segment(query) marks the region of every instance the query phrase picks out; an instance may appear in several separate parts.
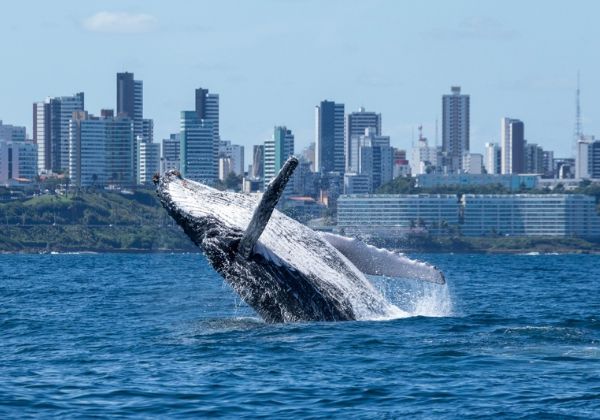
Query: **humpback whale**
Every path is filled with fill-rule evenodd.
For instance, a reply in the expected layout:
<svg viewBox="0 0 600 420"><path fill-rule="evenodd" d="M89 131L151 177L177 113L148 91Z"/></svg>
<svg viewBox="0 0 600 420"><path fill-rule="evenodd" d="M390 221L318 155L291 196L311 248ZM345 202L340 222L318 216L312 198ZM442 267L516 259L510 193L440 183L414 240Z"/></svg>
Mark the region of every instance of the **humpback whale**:
<svg viewBox="0 0 600 420"><path fill-rule="evenodd" d="M386 318L401 316L405 313L386 299L369 281L365 275L385 275L444 283L444 276L437 268L429 264L412 260L402 255L368 245L358 240L331 234L319 233L279 212L275 207L298 162L295 157L290 157L267 188L261 199L245 194L217 190L204 184L183 178L176 170L154 179L162 205L194 243L200 248L211 265L255 312L267 322L334 321Z"/></svg>

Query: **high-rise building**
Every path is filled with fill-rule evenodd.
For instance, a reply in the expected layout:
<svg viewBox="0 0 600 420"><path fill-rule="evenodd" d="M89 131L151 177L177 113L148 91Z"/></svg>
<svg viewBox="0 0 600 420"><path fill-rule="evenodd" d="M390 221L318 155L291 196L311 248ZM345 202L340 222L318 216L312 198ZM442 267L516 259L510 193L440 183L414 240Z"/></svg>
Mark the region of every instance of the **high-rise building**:
<svg viewBox="0 0 600 420"><path fill-rule="evenodd" d="M543 148L535 144L526 142L524 148L524 172L530 174L544 174L543 164L544 166Z"/></svg>
<svg viewBox="0 0 600 420"><path fill-rule="evenodd" d="M182 111L180 120L181 128L180 164L182 176L193 180L210 184L215 183L218 177L218 155L219 141L216 129L212 120L200 119L195 111Z"/></svg>
<svg viewBox="0 0 600 420"><path fill-rule="evenodd" d="M121 114L125 114L134 121L134 138L143 137L143 81L139 80L134 80L134 73L124 72L122 73L117 73L117 115Z"/></svg>
<svg viewBox="0 0 600 420"><path fill-rule="evenodd" d="M476 153L465 153L463 156L463 172L469 174L482 174L483 170L483 155Z"/></svg>
<svg viewBox="0 0 600 420"><path fill-rule="evenodd" d="M351 171L352 162L355 162L356 158L354 155L356 151L351 148L353 138L357 138L365 134L365 129L370 128L373 130L375 135L381 135L382 131L381 114L373 112L368 112L361 106L358 111L346 115L345 132L345 147L346 169Z"/></svg>
<svg viewBox="0 0 600 420"><path fill-rule="evenodd" d="M491 143L487 142L489 143L485 143L485 157L484 166L488 174L502 174L501 157L501 148L495 143Z"/></svg>
<svg viewBox="0 0 600 420"><path fill-rule="evenodd" d="M10 180L25 180L34 181L37 175L37 149L35 143L28 141L5 141L0 138L0 182L6 182Z"/></svg>
<svg viewBox="0 0 600 420"><path fill-rule="evenodd" d="M220 156L218 162L218 179L221 181L225 181L231 172L232 173L233 173L232 168L232 159L228 157L222 156Z"/></svg>
<svg viewBox="0 0 600 420"><path fill-rule="evenodd" d="M358 138L353 137L351 143L358 143L358 147L355 148L356 162L351 165L352 173L368 176L370 181L370 193L383 184L391 181L393 173L393 155L389 136L376 135L376 129L372 128L366 128L364 134ZM349 182L355 182L349 178Z"/></svg>
<svg viewBox="0 0 600 420"><path fill-rule="evenodd" d="M210 94L208 89L198 88L195 92L195 110L199 119L212 121L215 128L217 137L220 138L219 115L219 95L214 93Z"/></svg>
<svg viewBox="0 0 600 420"><path fill-rule="evenodd" d="M432 172L436 172L441 165L441 152L438 147L433 147L429 146L427 138L422 135L422 128L419 126L419 137L417 145L412 150L412 154L410 162L412 175L416 175L423 174Z"/></svg>
<svg viewBox="0 0 600 420"><path fill-rule="evenodd" d="M84 111L74 112L69 124L69 164L68 168L71 182L75 187L85 187L101 185L105 185L107 180L106 161L106 124L104 120L93 116Z"/></svg>
<svg viewBox="0 0 600 420"><path fill-rule="evenodd" d="M105 162L106 168L106 179L108 184L120 186L133 186L136 182L136 175L134 171L134 148L133 120L129 117L122 114L115 117L113 112L102 112L102 120L105 124L106 136L105 150L106 156Z"/></svg>
<svg viewBox="0 0 600 420"><path fill-rule="evenodd" d="M153 121L150 119L144 119L143 106L143 81L134 79L134 74L129 72L117 73L117 116L124 115L132 119L133 123L133 136L134 140L133 149L134 156L133 156L135 179L139 179L138 166L139 158L137 154L139 149L139 144L143 142L148 143L153 143Z"/></svg>
<svg viewBox="0 0 600 420"><path fill-rule="evenodd" d="M507 118L502 118L501 125L501 156L502 174L519 174L525 172L524 148L525 144L524 135L524 126L523 122L517 119Z"/></svg>
<svg viewBox="0 0 600 420"><path fill-rule="evenodd" d="M162 161L161 174L165 173L172 170L180 171L180 150L181 136L179 132L175 134L171 134L169 139L162 139Z"/></svg>
<svg viewBox="0 0 600 420"><path fill-rule="evenodd" d="M392 179L399 177L405 177L411 175L411 170L410 163L407 158L406 150L393 148L393 157L394 155L393 168Z"/></svg>
<svg viewBox="0 0 600 420"><path fill-rule="evenodd" d="M461 94L461 89L458 85L451 88L451 94L445 94L442 98L442 149L447 158L447 172L454 173L461 171L463 155L470 151L470 99L469 95Z"/></svg>
<svg viewBox="0 0 600 420"><path fill-rule="evenodd" d="M272 138L266 141L264 145L264 187L266 187L277 174L289 157L294 154L294 136L291 130L284 126L275 126ZM290 179L283 194L294 191L293 179Z"/></svg>
<svg viewBox="0 0 600 420"><path fill-rule="evenodd" d="M232 144L231 141L220 141L219 150L219 157L222 157L230 159L229 166L229 170L237 175L244 175L244 146L240 145Z"/></svg>
<svg viewBox="0 0 600 420"><path fill-rule="evenodd" d="M26 139L26 128L21 126L16 126L7 124L3 124L3 120L0 120L0 141L15 142L24 142Z"/></svg>
<svg viewBox="0 0 600 420"><path fill-rule="evenodd" d="M160 169L160 143L142 142L138 146L138 176L137 183L140 185L152 185L154 174L158 173Z"/></svg>
<svg viewBox="0 0 600 420"><path fill-rule="evenodd" d="M543 177L546 178L553 178L554 176L554 152L552 151L544 151L543 154Z"/></svg>
<svg viewBox="0 0 600 420"><path fill-rule="evenodd" d="M152 119L143 119L142 122L142 136L141 138L142 142L147 143L153 143L154 137L153 138L154 130L154 124Z"/></svg>
<svg viewBox="0 0 600 420"><path fill-rule="evenodd" d="M253 150L252 173L248 174L254 179L263 179L264 175L264 151L265 145L254 145Z"/></svg>
<svg viewBox="0 0 600 420"><path fill-rule="evenodd" d="M593 136L583 136L578 142L576 161L576 172L575 177L579 179L600 179L600 140L596 140Z"/></svg>
<svg viewBox="0 0 600 420"><path fill-rule="evenodd" d="M335 172L343 174L345 170L344 122L344 104L341 104L325 100L320 103L315 109L316 134L315 141L315 171L320 173Z"/></svg>
<svg viewBox="0 0 600 420"><path fill-rule="evenodd" d="M39 173L48 171L57 172L67 171L69 167L69 133L70 121L74 112L84 111L84 93L80 92L72 96L58 97L47 98L45 101L34 103L33 108L33 138L38 150L38 169Z"/></svg>

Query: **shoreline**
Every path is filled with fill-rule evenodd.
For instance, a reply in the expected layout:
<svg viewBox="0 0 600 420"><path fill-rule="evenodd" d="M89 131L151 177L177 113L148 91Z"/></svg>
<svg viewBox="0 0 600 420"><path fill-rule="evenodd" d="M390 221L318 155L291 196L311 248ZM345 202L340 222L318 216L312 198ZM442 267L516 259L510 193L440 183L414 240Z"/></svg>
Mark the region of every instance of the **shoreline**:
<svg viewBox="0 0 600 420"><path fill-rule="evenodd" d="M470 254L475 255L522 255L526 256L547 255L600 255L600 249L586 249L566 248L548 249L540 250L532 248L526 249L522 248L504 249L447 249L443 250L437 249L407 248L390 247L386 249L405 254L455 254L466 255ZM79 255L118 254L200 254L203 252L197 248L183 249L179 248L173 249L146 249L140 248L118 249L112 249L108 248L100 249L81 248L55 249L39 249L35 248L15 250L0 250L0 255Z"/></svg>

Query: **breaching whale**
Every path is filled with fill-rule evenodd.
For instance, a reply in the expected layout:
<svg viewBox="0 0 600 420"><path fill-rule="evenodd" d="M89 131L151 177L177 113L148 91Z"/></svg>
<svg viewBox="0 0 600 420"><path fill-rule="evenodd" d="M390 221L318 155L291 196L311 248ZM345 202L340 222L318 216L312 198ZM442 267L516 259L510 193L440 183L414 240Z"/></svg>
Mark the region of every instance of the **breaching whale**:
<svg viewBox="0 0 600 420"><path fill-rule="evenodd" d="M403 311L388 301L367 279L367 274L393 276L422 280L444 284L444 275L432 265L412 260L402 255L368 245L358 240L331 234L319 233L279 212L275 207L298 162L295 157L290 157L266 190L261 199L249 195L217 190L201 183L182 178L178 171L171 171L160 177L156 176L157 193L163 206L195 244L200 247L210 264L257 314L267 322L333 321L386 318L406 315Z"/></svg>

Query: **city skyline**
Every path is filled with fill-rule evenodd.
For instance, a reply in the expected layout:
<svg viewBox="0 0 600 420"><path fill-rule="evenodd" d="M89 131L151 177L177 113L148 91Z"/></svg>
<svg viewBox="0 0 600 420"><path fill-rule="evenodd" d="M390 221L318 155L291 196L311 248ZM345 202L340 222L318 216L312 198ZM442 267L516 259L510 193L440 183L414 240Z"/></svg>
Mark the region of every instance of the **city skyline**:
<svg viewBox="0 0 600 420"><path fill-rule="evenodd" d="M585 14L574 8L545 7L544 26L529 24L537 10L534 4L519 5L519 15L512 14L510 4L486 5L467 1L435 5L444 13L428 14L428 6L382 1L367 5L356 2L280 2L236 3L236 11L231 13L231 2L219 4L200 3L183 7L168 7L158 2L140 3L107 1L101 5L69 3L68 9L48 4L11 4L5 15L14 22L28 18L29 26L7 25L0 30L5 39L19 38L19 42L5 47L6 62L21 63L2 70L0 120L32 129L29 114L31 101L48 96L63 96L84 90L88 110L94 113L115 103L113 74L129 70L145 83L145 115L155 120L156 141L178 131L179 111L194 108L190 91L201 85L221 95L222 139L245 145L247 150L269 138L273 125L286 125L296 133L297 151L314 141L312 108L325 98L345 105L347 113L362 107L384 115L385 130L394 146L409 150L416 139L416 127L424 125L424 134L434 142L436 118L441 123L439 96L458 84L471 98L471 152L483 152L485 142L499 142L498 121L509 114L527 124L528 140L556 151L557 156L570 156L575 118L576 72L581 69L581 93L583 132L589 135L599 131L600 121L595 116L593 104L594 92L600 92L600 81L594 77L595 60L577 59L575 44L596 39L597 30L592 20L593 2ZM284 71L265 60L275 51L288 50L289 62ZM199 54L188 53L195 40L205 40ZM55 47L60 39L73 39L74 45L64 49ZM519 67L506 62L505 53L509 48ZM363 22L374 23L370 31L355 31ZM340 16L332 27L326 17L333 12ZM41 60L54 70L46 71L31 60ZM284 16L289 20L285 25L276 22ZM77 60L72 58L72 48L77 48Z"/></svg>

